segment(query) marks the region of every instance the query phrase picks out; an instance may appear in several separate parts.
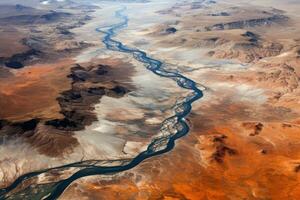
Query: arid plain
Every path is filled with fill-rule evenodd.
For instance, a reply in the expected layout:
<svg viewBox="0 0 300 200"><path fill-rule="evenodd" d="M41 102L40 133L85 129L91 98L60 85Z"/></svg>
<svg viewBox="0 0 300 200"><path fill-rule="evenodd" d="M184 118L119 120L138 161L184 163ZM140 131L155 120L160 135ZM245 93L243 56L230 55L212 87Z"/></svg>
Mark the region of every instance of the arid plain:
<svg viewBox="0 0 300 200"><path fill-rule="evenodd" d="M128 162L145 150L151 141L163 134L162 123L174 113L174 108L189 92L179 87L174 80L158 76L146 69L144 65L126 53L108 50L101 40L105 34L95 30L118 23L115 12L124 6L129 20L128 26L118 31L114 38L127 46L141 50L163 63L163 67L169 71L179 73L196 82L205 95L194 103L190 115L185 119L191 128L188 135L176 141L176 147L171 151L145 160L134 168L118 173L84 177L73 182L59 198L64 200L75 199L154 199L231 200L250 199L265 200L300 199L300 92L299 87L300 65L300 2L272 0L258 1L212 0L184 1L159 0L139 1L67 1L43 1L33 0L25 3L21 1L0 1L0 188L7 188L21 175L40 170L76 162L96 160L100 166L113 166ZM43 199L51 189L39 187L65 180L80 169L73 166L60 171L53 171L28 179L6 194L6 199Z"/></svg>

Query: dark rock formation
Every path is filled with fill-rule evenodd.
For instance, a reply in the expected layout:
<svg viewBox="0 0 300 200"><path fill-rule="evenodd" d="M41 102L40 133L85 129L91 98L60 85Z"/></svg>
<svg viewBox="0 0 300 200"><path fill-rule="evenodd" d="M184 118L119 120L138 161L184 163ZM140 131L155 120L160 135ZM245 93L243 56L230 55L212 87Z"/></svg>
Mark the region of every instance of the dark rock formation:
<svg viewBox="0 0 300 200"><path fill-rule="evenodd" d="M72 35L74 34L67 29L63 27L58 27L57 30L58 30L60 34L67 35Z"/></svg>
<svg viewBox="0 0 300 200"><path fill-rule="evenodd" d="M267 154L267 150L263 149L260 151L261 154L266 155Z"/></svg>
<svg viewBox="0 0 300 200"><path fill-rule="evenodd" d="M62 18L67 17L69 17L73 14L62 12L60 12L52 11L48 13L40 16L39 18L42 19L43 22L45 20L47 22L56 21Z"/></svg>
<svg viewBox="0 0 300 200"><path fill-rule="evenodd" d="M119 85L109 88L102 86L97 85L103 82L109 76L103 77L109 73L110 67L106 65L101 65L93 66L85 68L79 65L75 65L71 70L71 74L67 77L69 77L73 80L71 89L62 93L60 97L57 99L59 103L61 108L61 112L65 117L62 119L57 119L51 120L46 122L46 124L56 127L57 129L73 131L83 129L86 125L90 125L92 122L97 120L95 115L93 112L93 105L99 102L99 99L104 95L115 97L117 98L123 96L130 91L124 87Z"/></svg>
<svg viewBox="0 0 300 200"><path fill-rule="evenodd" d="M166 33L168 34L172 34L177 32L177 29L173 27L170 27L166 29Z"/></svg>
<svg viewBox="0 0 300 200"><path fill-rule="evenodd" d="M275 14L275 15L268 17L265 18L251 19L239 21L237 21L225 23L214 24L214 25L206 27L205 28L206 31L219 30L224 30L239 29L243 29L249 27L253 27L265 25L270 25L276 23L282 23L287 21L288 19L289 18L283 15L279 15Z"/></svg>
<svg viewBox="0 0 300 200"><path fill-rule="evenodd" d="M71 72L68 77L72 79L72 84L71 89L61 93L57 100L61 108L61 113L63 117L59 119L32 119L27 121L13 122L5 120L0 120L0 145L10 140L14 140L16 138L21 138L36 148L39 152L49 156L56 156L63 155L66 151L69 152L78 144L77 138L72 137L74 131L82 130L88 125L97 120L96 114L93 112L95 103L98 103L102 96L106 95L116 98L120 98L130 91L127 88L117 83L113 74L115 69L109 66L100 64L96 65L83 67L79 65L75 65L71 70Z"/></svg>
<svg viewBox="0 0 300 200"><path fill-rule="evenodd" d="M10 122L6 120L0 120L0 139L2 142L6 142L3 140L8 140L15 137L20 136L27 137L33 134L34 131L40 121L39 119L31 119L31 120L20 122Z"/></svg>
<svg viewBox="0 0 300 200"><path fill-rule="evenodd" d="M225 145L223 144L219 144L221 145L218 145L215 152L212 156L216 162L217 161L218 163L222 163L223 161L223 159L226 154L231 155L236 155L237 153L237 151L233 149L232 149Z"/></svg>
<svg viewBox="0 0 300 200"><path fill-rule="evenodd" d="M296 166L294 170L296 173L300 172L300 164Z"/></svg>
<svg viewBox="0 0 300 200"><path fill-rule="evenodd" d="M252 136L259 135L262 130L264 126L262 123L259 123L255 125L254 132L250 135Z"/></svg>
<svg viewBox="0 0 300 200"><path fill-rule="evenodd" d="M64 18L67 18L72 16L72 14L63 12L50 11L50 12L42 14L38 13L28 13L21 15L16 15L0 18L0 25L6 25L4 24L15 25L21 25L40 24L57 22L60 20Z"/></svg>
<svg viewBox="0 0 300 200"><path fill-rule="evenodd" d="M260 122L244 122L243 125L244 128L251 131L250 136L255 136L260 134L260 133L263 129L264 125Z"/></svg>
<svg viewBox="0 0 300 200"><path fill-rule="evenodd" d="M241 35L248 38L249 38L249 42L254 43L258 42L259 38L260 37L252 32L248 31L247 31L243 34Z"/></svg>
<svg viewBox="0 0 300 200"><path fill-rule="evenodd" d="M229 16L231 15L227 12L219 12L221 13L216 13L208 14L208 16Z"/></svg>
<svg viewBox="0 0 300 200"><path fill-rule="evenodd" d="M226 154L231 155L236 155L237 153L237 151L236 150L229 147L225 144L225 139L227 139L228 138L224 135L213 136L213 142L215 143L216 147L215 151L212 155L213 160L214 160L219 163L222 163L223 161L223 159Z"/></svg>
<svg viewBox="0 0 300 200"><path fill-rule="evenodd" d="M9 58L0 58L0 63L4 63L5 66L9 68L18 69L24 67L25 64L30 61L37 58L37 57L42 55L42 52L34 49L31 49L23 53L16 54Z"/></svg>

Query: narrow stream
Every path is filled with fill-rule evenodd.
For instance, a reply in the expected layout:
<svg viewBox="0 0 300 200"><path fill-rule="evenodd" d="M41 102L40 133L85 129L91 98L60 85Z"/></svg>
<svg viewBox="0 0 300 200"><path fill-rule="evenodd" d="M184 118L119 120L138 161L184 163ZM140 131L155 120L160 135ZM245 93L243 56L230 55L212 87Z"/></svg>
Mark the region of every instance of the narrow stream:
<svg viewBox="0 0 300 200"><path fill-rule="evenodd" d="M121 165L113 166L98 166L96 165L98 161L83 161L62 166L38 171L22 175L13 183L7 188L0 189L0 199L19 199L24 198L24 194L29 196L28 199L37 199L52 200L56 199L76 180L83 177L96 175L111 174L122 172L133 168L148 158L166 153L173 149L175 145L175 141L185 135L189 132L189 127L185 120L192 108L192 103L198 100L203 96L203 92L199 89L194 81L176 72L169 72L163 68L163 62L150 57L144 52L140 50L127 47L120 42L113 39L113 38L117 33L117 31L127 26L129 20L127 16L123 14L126 9L124 8L115 12L115 16L121 20L120 23L104 28L98 28L97 31L104 34L103 42L108 50L118 51L132 55L136 60L142 63L151 71L157 75L163 77L173 79L178 85L180 87L191 91L190 95L186 96L183 101L176 105L174 116L167 119L162 123L162 129L171 130L176 130L175 133L170 131L162 136L159 136L153 139L146 150L141 153L131 160L125 161ZM13 194L13 190L25 181L27 181L32 178L36 178L41 175L48 173L52 170L63 170L71 167L80 169L78 171L68 178L51 184L39 184L32 188L29 187L25 189L19 195ZM35 192L40 195L37 195L32 194L34 189L41 192Z"/></svg>

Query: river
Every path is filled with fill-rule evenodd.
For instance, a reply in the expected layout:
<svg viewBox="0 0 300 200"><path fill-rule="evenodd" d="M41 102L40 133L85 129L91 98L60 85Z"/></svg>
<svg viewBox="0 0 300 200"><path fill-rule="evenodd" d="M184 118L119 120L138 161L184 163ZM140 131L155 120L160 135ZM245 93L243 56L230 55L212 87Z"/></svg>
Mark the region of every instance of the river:
<svg viewBox="0 0 300 200"><path fill-rule="evenodd" d="M197 83L179 73L165 70L163 66L163 62L150 57L144 52L140 50L128 47L121 42L113 39L119 30L126 27L128 24L129 19L124 13L127 8L123 8L115 12L115 17L121 20L119 23L106 27L99 28L95 31L105 34L102 40L108 50L123 52L132 56L138 61L144 64L147 69L159 76L171 79L175 81L179 87L192 91L190 95L186 96L182 102L178 104L174 110L175 115L167 119L162 123L162 127L176 127L176 133L165 134L165 135L154 138L148 146L147 150L143 151L131 160L117 166L96 166L94 163L98 161L83 161L49 169L46 169L22 175L9 186L0 190L0 199L14 199L14 198L11 192L24 182L32 178L34 178L53 170L62 170L71 167L79 168L79 170L68 178L55 183L40 185L37 188L42 191L47 191L46 194L40 193L37 197L32 194L30 199L39 199L52 200L56 199L76 180L83 177L98 175L118 173L131 169L138 165L146 159L169 152L175 147L175 141L184 136L189 132L189 127L185 119L188 116L192 109L192 104L203 96L202 90L198 88ZM24 188L26 194L30 193L34 188Z"/></svg>

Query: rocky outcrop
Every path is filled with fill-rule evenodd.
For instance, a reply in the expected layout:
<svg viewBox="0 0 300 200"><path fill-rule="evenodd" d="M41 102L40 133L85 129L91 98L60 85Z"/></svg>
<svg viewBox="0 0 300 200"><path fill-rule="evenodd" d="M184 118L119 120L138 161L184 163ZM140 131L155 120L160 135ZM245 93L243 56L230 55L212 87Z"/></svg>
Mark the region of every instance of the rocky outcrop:
<svg viewBox="0 0 300 200"><path fill-rule="evenodd" d="M4 64L5 66L9 68L18 69L24 67L25 64L31 61L36 59L41 56L42 56L43 53L40 51L35 49L31 49L23 53L16 54L9 58L0 58L0 63Z"/></svg>
<svg viewBox="0 0 300 200"><path fill-rule="evenodd" d="M177 32L177 29L173 27L170 27L166 29L166 33L168 34L172 34Z"/></svg>
<svg viewBox="0 0 300 200"><path fill-rule="evenodd" d="M263 58L268 57L276 56L280 54L283 48L283 45L279 44L279 43L263 41L264 42L258 42L257 36L246 36L249 37L249 41L245 42L238 42L228 43L224 46L218 48L209 52L208 53L209 56L212 56L216 58L227 59L237 59L243 62L247 62L247 63L259 60Z"/></svg>
<svg viewBox="0 0 300 200"><path fill-rule="evenodd" d="M74 138L72 132L68 131L62 131L46 125L39 119L34 119L27 121L14 123L4 120L0 120L0 144L5 146L6 142L16 140L17 138L21 138L26 142L36 149L42 154L52 157L59 156L65 153L71 152L73 148L78 144L77 139Z"/></svg>
<svg viewBox="0 0 300 200"><path fill-rule="evenodd" d="M87 21L92 18L83 10L77 10L71 14L66 10L60 8L55 11L56 7L53 7L53 10L30 8L22 5L0 5L0 28L9 32L13 32L21 30L22 34L22 38L17 38L16 44L13 45L24 47L22 50L6 55L5 53L0 59L0 64L9 68L18 69L22 67L44 61L50 62L77 52L78 51L91 45L82 41L78 41L70 31L72 29L83 25ZM1 49L5 49L5 43ZM8 48L12 49L15 47L10 47Z"/></svg>
<svg viewBox="0 0 300 200"><path fill-rule="evenodd" d="M218 12L220 13L216 13L208 14L208 16L229 16L231 15L227 12Z"/></svg>
<svg viewBox="0 0 300 200"><path fill-rule="evenodd" d="M264 125L260 122L244 122L242 125L245 129L251 131L249 135L250 136L255 136L260 134L260 133L263 129Z"/></svg>
<svg viewBox="0 0 300 200"><path fill-rule="evenodd" d="M259 35L256 34L252 32L248 31L247 31L243 34L241 35L248 39L249 42L254 44L257 43L260 38Z"/></svg>
<svg viewBox="0 0 300 200"><path fill-rule="evenodd" d="M117 98L122 96L129 92L129 90L122 86L117 84L112 84L108 87L103 86L103 81L108 77L104 78L109 72L110 67L106 65L101 65L93 66L86 68L79 65L75 65L71 70L71 74L69 76L73 81L71 90L66 91L62 93L60 97L57 99L60 105L61 109L61 113L64 115L64 119L58 119L47 121L46 124L50 125L62 130L69 130L73 131L82 129L86 126L97 120L95 113L94 114L93 109L94 104L98 103L100 98L105 95L115 97Z"/></svg>
<svg viewBox="0 0 300 200"><path fill-rule="evenodd" d="M72 153L73 149L74 148L79 144L76 138L74 136L73 138L73 133L69 131L64 131L53 128L55 127L44 125L46 124L39 123L41 124L38 124L34 131L31 135L27 136L25 140L41 154L46 155L50 157L55 157L66 154Z"/></svg>
<svg viewBox="0 0 300 200"><path fill-rule="evenodd" d="M218 135L213 137L213 142L215 145L215 151L212 155L212 159L219 163L222 163L224 158L226 154L231 155L236 155L237 153L237 151L236 150L231 148L225 144L225 139L227 139L228 138L224 135Z"/></svg>
<svg viewBox="0 0 300 200"><path fill-rule="evenodd" d="M84 129L88 125L97 120L96 114L93 112L95 103L98 103L102 96L106 95L111 97L120 98L130 91L126 87L119 84L111 74L116 70L110 66L98 64L99 65L91 65L84 67L76 64L71 70L71 72L68 77L72 80L72 84L71 89L63 92L61 94L57 99L61 109L62 118L58 119L52 119L48 120L44 119L33 119L25 121L15 122L11 122L7 120L0 120L0 145L10 140L15 140L16 138L20 138L31 145L41 153L48 156L53 157L62 156L63 154L72 152L72 150L78 143L77 139L73 137L73 132Z"/></svg>
<svg viewBox="0 0 300 200"><path fill-rule="evenodd" d="M296 166L294 170L297 174L298 173L300 172L300 164Z"/></svg>
<svg viewBox="0 0 300 200"><path fill-rule="evenodd" d="M50 11L49 13L41 14L34 15L36 14L30 14L18 15L1 18L0 19L0 25L6 25L4 24L13 25L23 25L38 24L53 23L58 21L64 18L71 17L72 15L73 14L62 12Z"/></svg>
<svg viewBox="0 0 300 200"><path fill-rule="evenodd" d="M236 21L225 23L221 23L215 24L211 26L206 26L205 29L206 31L223 30L239 29L243 29L249 27L263 26L267 25L271 25L277 23L282 23L287 21L288 19L288 17L283 15L275 14L272 16L264 18L250 19L238 21Z"/></svg>
<svg viewBox="0 0 300 200"><path fill-rule="evenodd" d="M275 87L273 88L278 87L277 91L279 92L276 98L278 99L283 95L286 93L292 92L299 87L299 78L294 68L291 66L287 64L271 64L263 63L257 66L264 70L257 72L257 81L263 83L270 83Z"/></svg>
<svg viewBox="0 0 300 200"><path fill-rule="evenodd" d="M40 121L39 119L31 119L31 120L20 122L13 123L6 120L0 120L0 136L2 143L3 143L5 139L10 139L14 137L21 136L23 135L28 136L32 135L35 129Z"/></svg>

